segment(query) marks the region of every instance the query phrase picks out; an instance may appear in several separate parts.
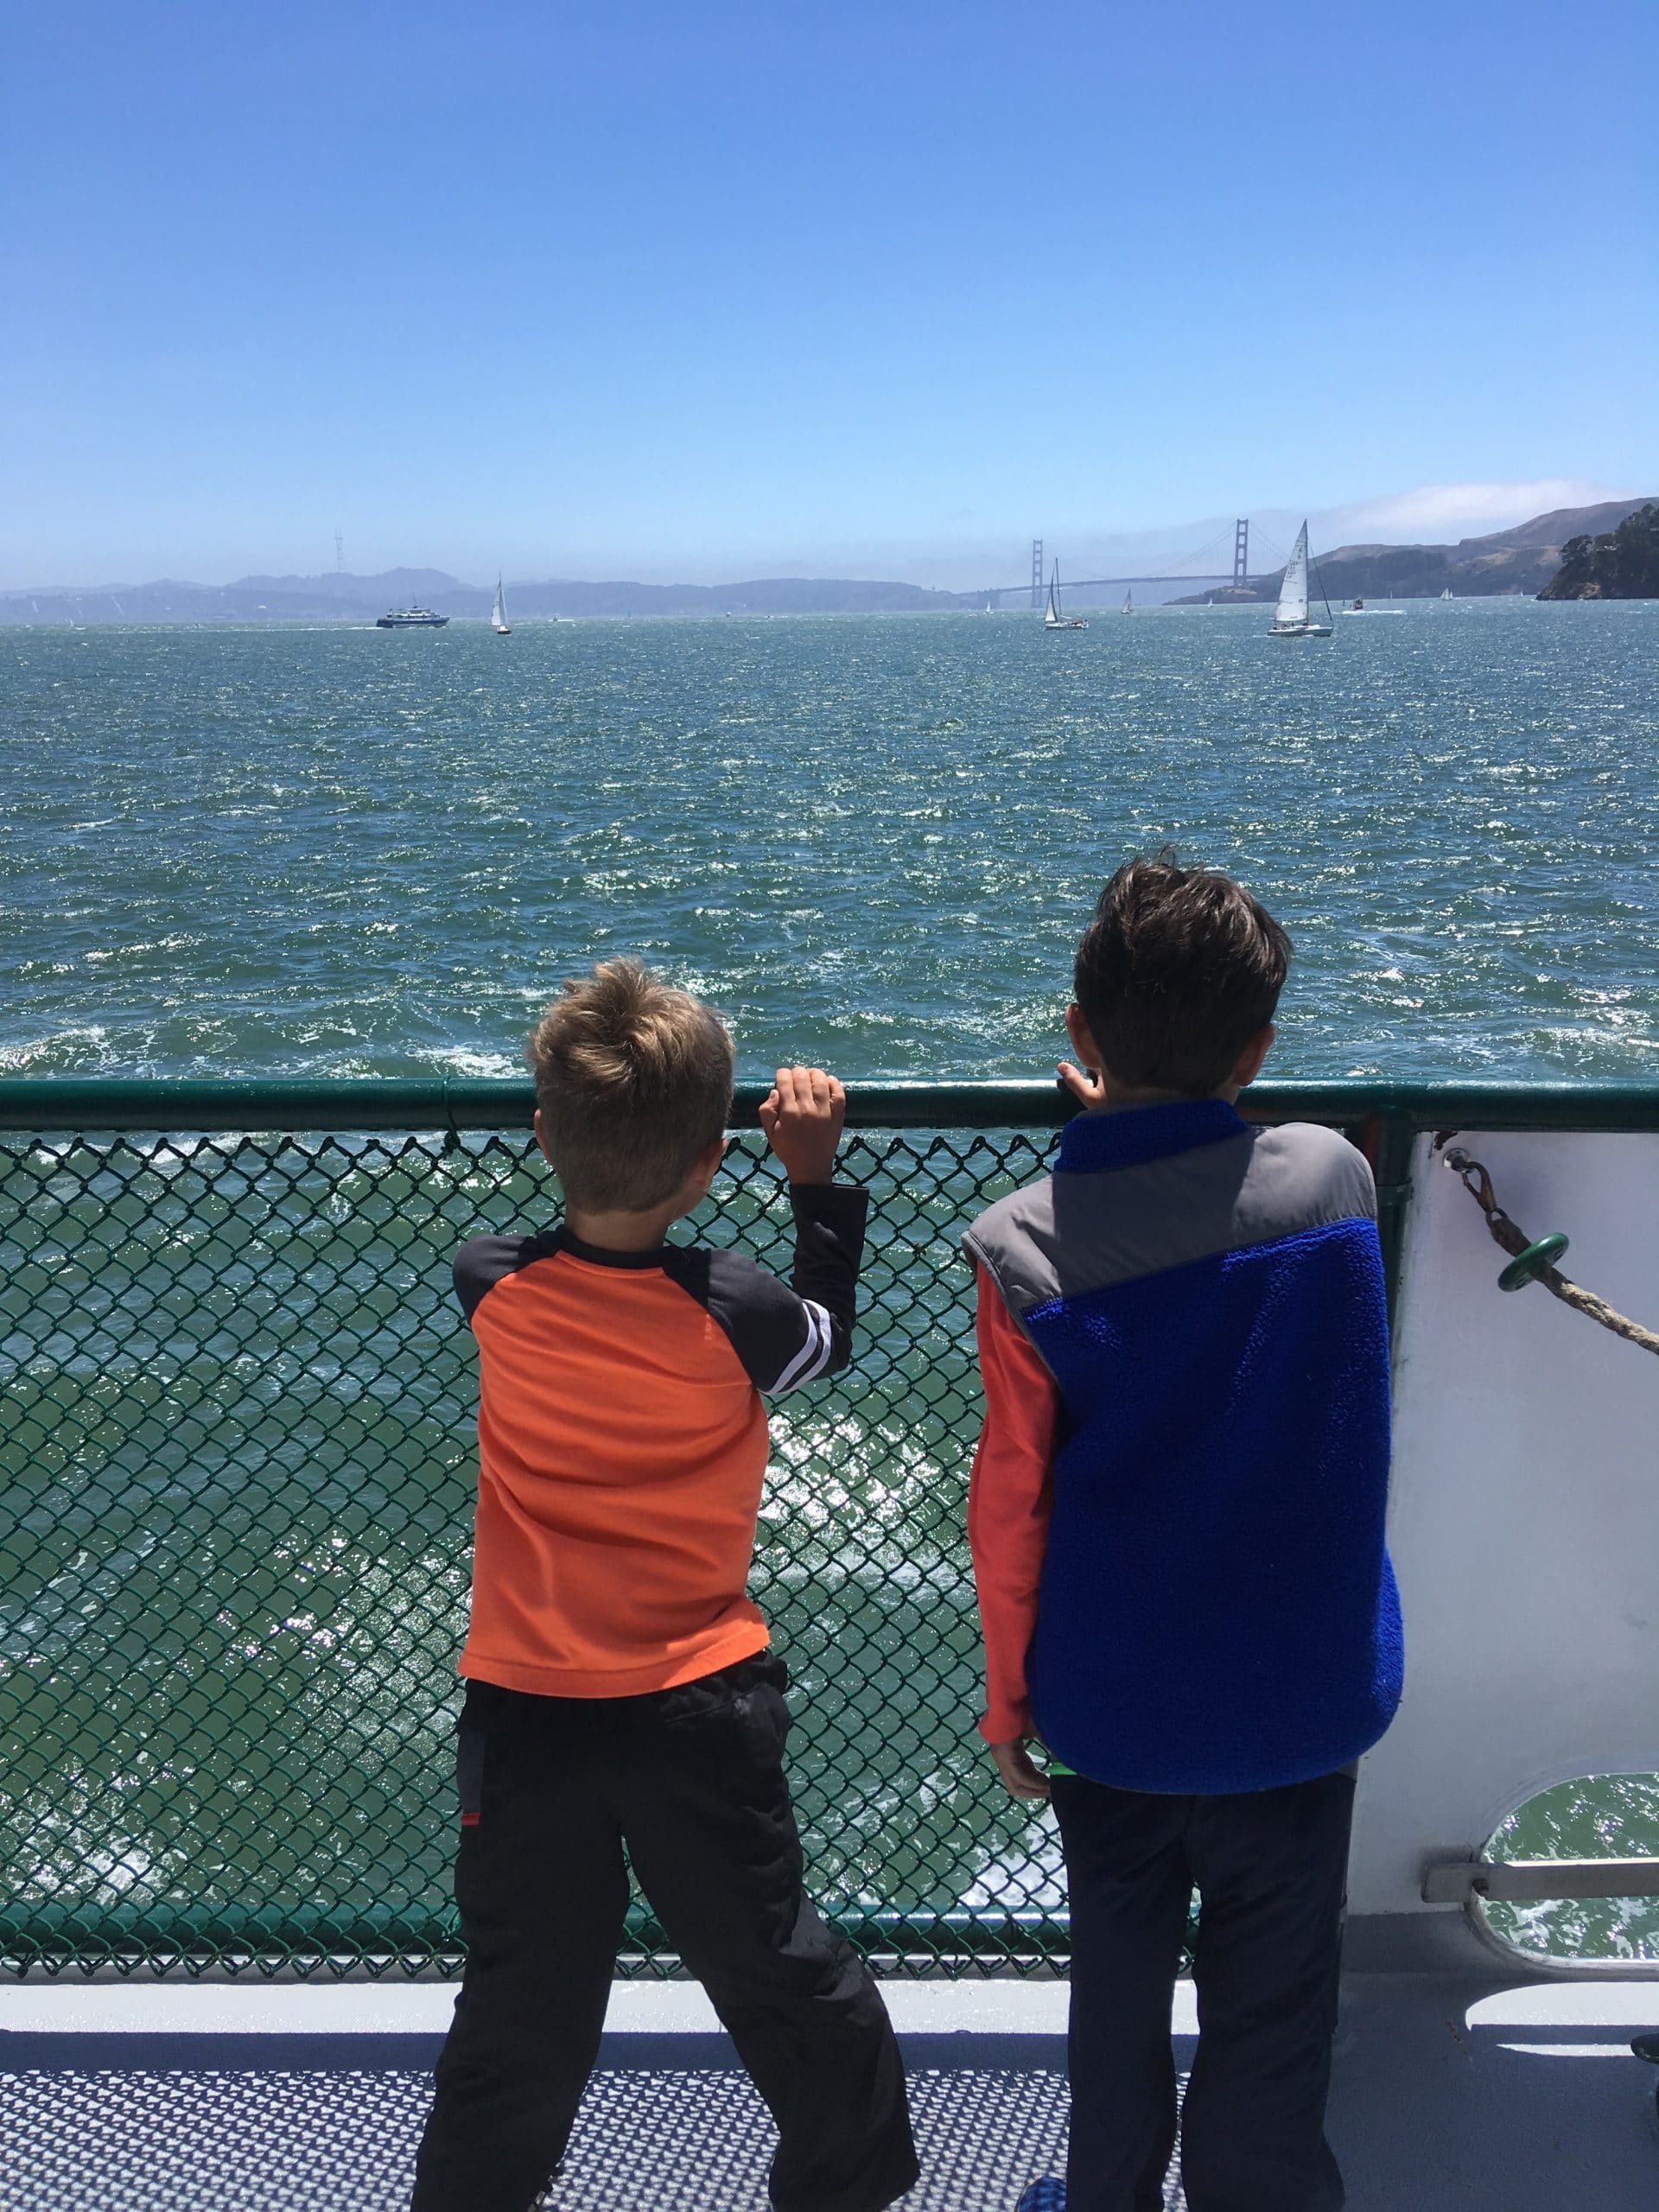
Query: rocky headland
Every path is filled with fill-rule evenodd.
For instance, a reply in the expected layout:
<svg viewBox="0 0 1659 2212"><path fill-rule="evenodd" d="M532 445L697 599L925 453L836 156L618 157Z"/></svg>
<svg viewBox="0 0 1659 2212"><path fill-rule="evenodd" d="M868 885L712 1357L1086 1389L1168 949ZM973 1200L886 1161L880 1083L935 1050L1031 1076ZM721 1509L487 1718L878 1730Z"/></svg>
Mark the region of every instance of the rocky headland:
<svg viewBox="0 0 1659 2212"><path fill-rule="evenodd" d="M1576 535L1563 546L1560 569L1538 595L1549 601L1587 599L1659 599L1659 503L1649 502L1627 516L1612 530L1599 535Z"/></svg>

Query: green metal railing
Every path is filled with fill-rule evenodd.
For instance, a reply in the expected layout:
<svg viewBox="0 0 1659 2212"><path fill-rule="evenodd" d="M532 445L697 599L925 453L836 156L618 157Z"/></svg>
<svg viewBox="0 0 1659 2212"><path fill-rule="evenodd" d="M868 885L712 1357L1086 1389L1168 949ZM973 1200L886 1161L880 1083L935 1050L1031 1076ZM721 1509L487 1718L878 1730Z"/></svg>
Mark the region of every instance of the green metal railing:
<svg viewBox="0 0 1659 2212"><path fill-rule="evenodd" d="M11 1971L453 1971L451 1731L467 1603L475 1405L470 1340L448 1294L449 1256L468 1234L550 1219L556 1206L529 1138L531 1088L515 1082L149 1082L69 1079L0 1081L0 1963ZM977 1746L978 1641L963 1531L966 1478L978 1422L969 1278L956 1239L975 1211L1042 1168L1067 1105L1052 1087L862 1087L851 1095L843 1172L871 1185L874 1213L855 1369L779 1407L753 1586L798 1685L791 1767L817 1897L868 1952L903 1969L1030 1969L1065 1957L1068 1930L1052 1831L1001 1794ZM1325 1121L1363 1142L1377 1170L1390 1268L1396 1267L1414 1135L1427 1128L1659 1128L1659 1091L1621 1086L1390 1090L1356 1084L1262 1087L1248 1096L1253 1115ZM699 1234L786 1266L790 1214L745 1091L735 1138ZM631 1916L627 1970L672 1968L644 1905Z"/></svg>

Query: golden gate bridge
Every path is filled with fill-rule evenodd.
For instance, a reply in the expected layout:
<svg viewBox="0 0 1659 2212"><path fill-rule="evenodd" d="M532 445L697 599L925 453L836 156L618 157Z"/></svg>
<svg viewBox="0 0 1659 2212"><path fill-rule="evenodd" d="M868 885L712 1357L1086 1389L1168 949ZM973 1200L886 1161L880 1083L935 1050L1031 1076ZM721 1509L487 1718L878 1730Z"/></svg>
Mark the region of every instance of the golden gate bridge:
<svg viewBox="0 0 1659 2212"><path fill-rule="evenodd" d="M1175 571L1160 574L1146 569L1105 577L1065 578L1065 588L1071 593L1139 582L1164 583L1169 582L1213 583L1244 588L1249 585L1249 518L1238 517L1231 527L1231 568L1205 569L1198 565L1216 551L1225 549L1229 533L1224 529L1188 556L1179 556ZM1029 591L1032 607L1041 608L1046 588L1043 540L1033 540ZM1019 584L982 588L980 594L993 604L1028 589L1024 582Z"/></svg>

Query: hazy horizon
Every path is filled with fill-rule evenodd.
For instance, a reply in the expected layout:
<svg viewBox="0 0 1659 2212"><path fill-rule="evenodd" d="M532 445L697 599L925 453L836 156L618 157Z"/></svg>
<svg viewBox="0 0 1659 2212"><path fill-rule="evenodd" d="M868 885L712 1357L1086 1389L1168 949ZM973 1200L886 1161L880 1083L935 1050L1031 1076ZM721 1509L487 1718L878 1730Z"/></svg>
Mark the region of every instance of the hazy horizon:
<svg viewBox="0 0 1659 2212"><path fill-rule="evenodd" d="M774 565L736 569L729 563L673 563L645 556L605 574L549 563L518 569L515 580L702 585L789 578L901 582L957 593L990 585L1017 589L1029 572L1029 539L1007 548L998 573L995 554L867 545L829 549L822 555L779 553ZM1312 514L1308 518L1316 551L1343 543L1451 543L1503 530L1544 512L1642 496L1643 486L1604 486L1549 478L1531 484L1434 486ZM1069 541L1045 537L1046 556L1077 576L1101 566L1181 558L1224 534L1217 574L1230 568L1233 517L1217 515L1140 532L1082 532ZM162 581L220 588L251 577L318 579L334 569L332 538L309 568L256 559L232 573L209 575L181 569L0 583L0 593L118 590ZM499 569L467 573L460 563L409 555L369 563L354 563L346 544L341 556L346 574L368 579L401 569L440 571L475 589L492 588ZM1265 573L1278 566L1302 516L1271 508L1252 517L1252 573Z"/></svg>

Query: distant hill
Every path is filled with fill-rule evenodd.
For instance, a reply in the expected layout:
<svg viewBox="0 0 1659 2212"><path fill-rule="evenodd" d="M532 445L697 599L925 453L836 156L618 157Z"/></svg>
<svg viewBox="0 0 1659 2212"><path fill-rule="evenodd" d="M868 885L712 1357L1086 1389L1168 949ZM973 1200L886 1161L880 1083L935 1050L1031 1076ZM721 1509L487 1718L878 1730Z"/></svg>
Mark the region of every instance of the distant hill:
<svg viewBox="0 0 1659 2212"><path fill-rule="evenodd" d="M222 588L172 580L131 586L59 587L0 594L0 624L153 623L370 622L391 607L418 604L452 616L484 618L493 594L437 569L402 568L375 575L251 575ZM982 600L896 582L782 578L711 586L554 581L507 582L508 611L513 618L559 615L594 617L935 611L980 605Z"/></svg>
<svg viewBox="0 0 1659 2212"><path fill-rule="evenodd" d="M67 623L370 620L392 606L441 602L444 612L487 613L491 595L466 586L444 572L427 569L398 569L364 577L336 572L310 577L251 575L222 588L175 579L133 585L47 588L0 594L0 623Z"/></svg>
<svg viewBox="0 0 1659 2212"><path fill-rule="evenodd" d="M425 605L452 617L484 619L493 594L435 569L400 568L374 575L250 575L224 587L169 580L129 586L54 587L0 594L0 624L333 622L366 624L393 606ZM1650 501L1634 499L1544 514L1510 530L1449 545L1349 545L1314 556L1330 599L1438 596L1448 586L1457 596L1542 592L1560 567L1566 545L1613 531ZM513 618L903 613L980 609L984 594L935 590L896 581L770 578L716 585L555 580L506 582L509 612ZM1173 602L1178 605L1275 601L1282 569L1243 588L1220 587Z"/></svg>
<svg viewBox="0 0 1659 2212"><path fill-rule="evenodd" d="M1574 536L1564 545L1561 569L1539 595L1545 600L1591 599L1659 599L1659 505L1649 503L1619 520L1617 528L1600 534Z"/></svg>
<svg viewBox="0 0 1659 2212"><path fill-rule="evenodd" d="M1633 499L1546 513L1509 530L1448 545L1349 544L1313 556L1329 599L1437 597L1448 587L1456 597L1542 593L1560 566L1567 541L1584 533L1610 531L1650 501ZM1252 580L1249 590L1223 588L1183 599L1177 604L1276 600L1284 571Z"/></svg>

